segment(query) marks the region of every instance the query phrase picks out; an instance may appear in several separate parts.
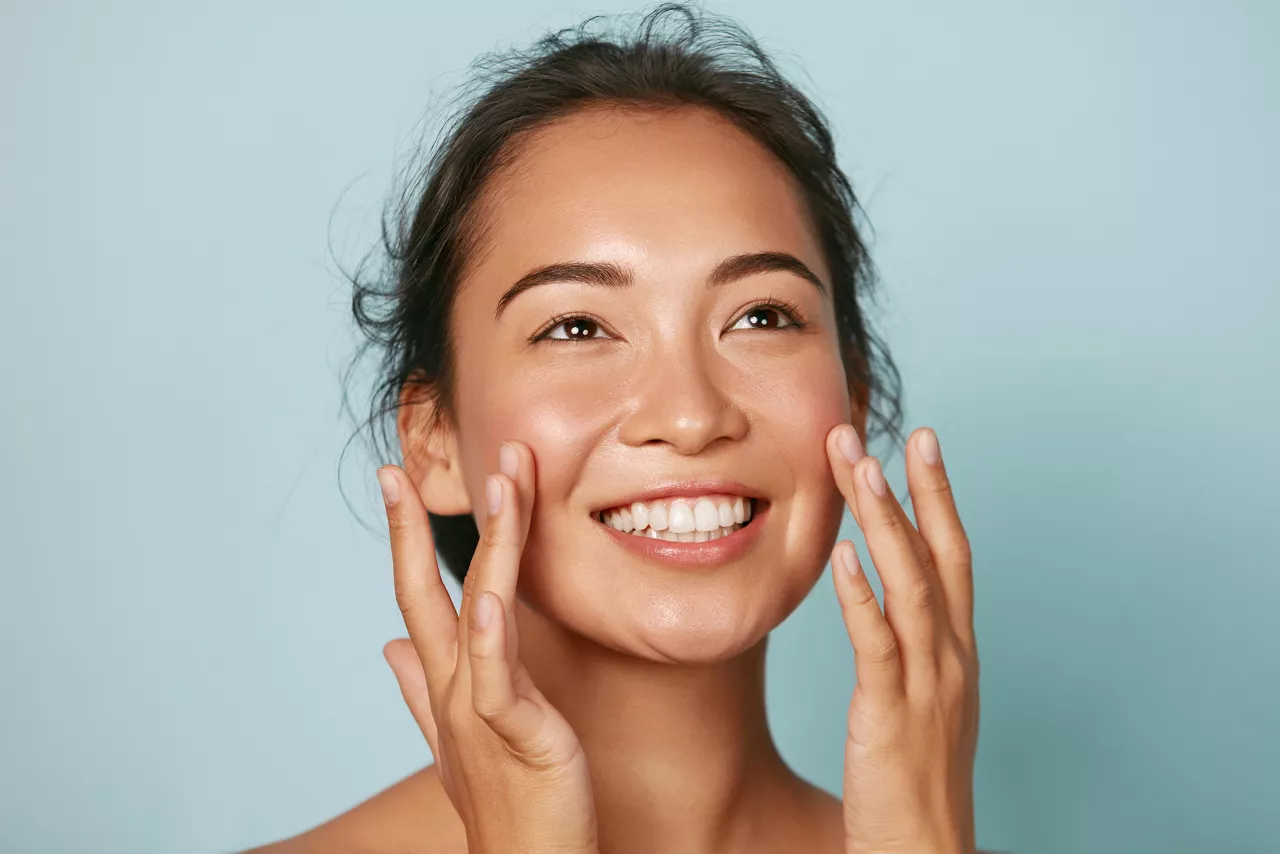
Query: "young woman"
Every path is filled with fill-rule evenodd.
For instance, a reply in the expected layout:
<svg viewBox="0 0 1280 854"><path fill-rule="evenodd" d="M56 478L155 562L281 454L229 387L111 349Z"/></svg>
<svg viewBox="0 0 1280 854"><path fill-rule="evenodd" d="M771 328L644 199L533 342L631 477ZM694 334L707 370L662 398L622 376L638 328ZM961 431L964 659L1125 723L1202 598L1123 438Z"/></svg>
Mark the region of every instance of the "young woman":
<svg viewBox="0 0 1280 854"><path fill-rule="evenodd" d="M858 208L823 118L738 26L681 6L654 9L627 35L592 35L593 23L545 38L533 50L486 61L485 87L438 144L389 244L388 283L357 281L355 316L385 353L385 379L374 417L393 414L404 465L378 469L390 531L396 590L410 638L389 642L384 653L437 762L338 818L265 851L650 853L665 852L973 852L972 787L979 706L969 550L933 431L919 428L903 444L916 528L864 447L869 432L901 438L897 369L865 321L873 273L854 219ZM830 558L858 675L849 715L842 800L805 782L783 762L769 732L763 695L767 636L811 591ZM850 541L834 542L846 506L859 524L885 591L882 612ZM441 580L436 554L464 586L456 612Z"/></svg>

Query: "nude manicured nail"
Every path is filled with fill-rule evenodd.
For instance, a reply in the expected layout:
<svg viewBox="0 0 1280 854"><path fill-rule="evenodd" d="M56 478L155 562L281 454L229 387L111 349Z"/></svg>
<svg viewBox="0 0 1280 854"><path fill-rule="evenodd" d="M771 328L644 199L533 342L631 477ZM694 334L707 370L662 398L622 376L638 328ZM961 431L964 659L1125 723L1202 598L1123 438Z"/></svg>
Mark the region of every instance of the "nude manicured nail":
<svg viewBox="0 0 1280 854"><path fill-rule="evenodd" d="M502 486L495 475L489 475L486 479L486 495L489 514L491 516L497 515L501 507L502 491Z"/></svg>
<svg viewBox="0 0 1280 854"><path fill-rule="evenodd" d="M384 499L384 503L388 505L394 504L398 499L399 488L394 475L389 471L379 469L376 474Z"/></svg>
<svg viewBox="0 0 1280 854"><path fill-rule="evenodd" d="M851 544L841 548L840 553L841 562L845 571L851 576L856 575L861 571L860 562L855 548Z"/></svg>
<svg viewBox="0 0 1280 854"><path fill-rule="evenodd" d="M846 427L839 431L837 437L837 443L840 451L849 463L854 463L863 456L863 450L856 430L851 427Z"/></svg>
<svg viewBox="0 0 1280 854"><path fill-rule="evenodd" d="M925 462L931 465L936 465L940 459L940 451L938 441L935 432L930 428L926 428L921 434L920 438L917 443L917 447L921 457Z"/></svg>
<svg viewBox="0 0 1280 854"><path fill-rule="evenodd" d="M865 478L873 493L880 497L884 496L886 492L886 482L882 471L878 461L873 458L870 464L865 467Z"/></svg>
<svg viewBox="0 0 1280 854"><path fill-rule="evenodd" d="M518 469L518 454L515 448L509 444L504 442L500 447L499 456L499 471L512 479L513 481L517 479Z"/></svg>
<svg viewBox="0 0 1280 854"><path fill-rule="evenodd" d="M476 602L475 619L475 625L477 629L485 629L491 621L495 611L494 604L490 596L482 594Z"/></svg>

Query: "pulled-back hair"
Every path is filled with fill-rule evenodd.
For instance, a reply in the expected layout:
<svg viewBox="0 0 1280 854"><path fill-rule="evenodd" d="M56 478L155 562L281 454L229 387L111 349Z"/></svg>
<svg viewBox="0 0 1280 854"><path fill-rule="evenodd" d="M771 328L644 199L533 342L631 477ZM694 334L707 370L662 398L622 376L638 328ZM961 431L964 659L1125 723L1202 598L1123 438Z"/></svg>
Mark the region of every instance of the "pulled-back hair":
<svg viewBox="0 0 1280 854"><path fill-rule="evenodd" d="M520 144L530 133L576 111L599 106L659 109L695 106L713 109L772 151L798 183L829 268L842 357L853 399L869 412L868 440L884 434L902 445L901 377L887 349L869 326L865 313L875 298L876 277L857 224L863 213L847 178L837 164L833 137L823 115L781 72L748 32L731 20L688 5L666 3L631 18L591 17L576 27L545 35L532 48L484 55L472 64L471 86L426 159L383 215L381 249L386 257L373 276L365 275L366 263L353 275L352 313L365 339L352 368L372 349L379 355L379 373L367 421L375 454L382 460L395 460L395 417L407 385L421 385L419 399L434 403L437 419L452 415L455 369L450 320L459 282L480 241L480 199L495 171L517 158ZM446 567L459 581L464 577L479 540L473 517L431 515L430 520L436 547ZM599 31L601 22L616 24L611 31Z"/></svg>

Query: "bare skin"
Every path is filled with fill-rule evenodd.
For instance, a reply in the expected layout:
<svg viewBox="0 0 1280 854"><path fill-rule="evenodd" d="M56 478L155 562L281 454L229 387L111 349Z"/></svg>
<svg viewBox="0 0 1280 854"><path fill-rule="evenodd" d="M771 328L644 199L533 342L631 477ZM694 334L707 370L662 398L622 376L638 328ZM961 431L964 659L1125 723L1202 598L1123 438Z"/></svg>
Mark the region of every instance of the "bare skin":
<svg viewBox="0 0 1280 854"><path fill-rule="evenodd" d="M826 265L797 187L769 151L712 112L686 109L673 112L592 111L570 116L537 133L518 158L519 169L498 176L486 205L487 242L465 277L453 315L458 361L455 407L444 430L429 431L430 411L408 392L398 423L405 464L399 476L431 513L472 513L485 532L486 476L498 470L498 446L517 440L536 458L537 477L523 509L527 533L512 578L509 619L531 681L571 728L587 759L601 852L606 854L896 850L972 852L971 746L976 732L976 671L962 667L972 651L971 598L917 595L924 582L962 590L965 578L928 557L934 542L958 554L959 520L937 500L928 544L891 497L877 497L865 486L869 457L851 463L835 451L839 424L863 440L867 414L854 406L840 356ZM764 662L768 634L797 606L822 574L846 506L864 526L889 598L901 602L875 619L866 609L869 590L859 573L835 579L860 669L879 693L856 703L846 757L861 756L863 774L846 774L844 802L801 779L779 756L764 713ZM750 550L716 568L673 568L613 545L593 514L659 481L709 476L738 480L767 499L768 513ZM308 833L255 851L467 852L467 829L433 765ZM630 271L630 285L606 287L561 278L524 291L495 311L508 287L533 268L570 260L608 262ZM417 662L423 643L389 643L386 654L429 741L438 736ZM793 271L766 268L708 288L707 276L727 258L763 252L788 254L806 266L827 291ZM907 452L912 493L951 496L940 471L921 462L916 433ZM591 340L528 340L554 318L593 318ZM920 708L949 710L930 730L902 731L908 692ZM776 298L796 311L801 323L770 314L759 329L741 325L741 317ZM848 803L851 789L873 805L878 780L894 780L874 814ZM904 756L883 748L909 742L932 752ZM955 697L942 705L926 692L944 682ZM928 830L869 840L885 826ZM904 564L891 585L880 560ZM958 663L939 680L935 660ZM471 610L464 601L460 634Z"/></svg>

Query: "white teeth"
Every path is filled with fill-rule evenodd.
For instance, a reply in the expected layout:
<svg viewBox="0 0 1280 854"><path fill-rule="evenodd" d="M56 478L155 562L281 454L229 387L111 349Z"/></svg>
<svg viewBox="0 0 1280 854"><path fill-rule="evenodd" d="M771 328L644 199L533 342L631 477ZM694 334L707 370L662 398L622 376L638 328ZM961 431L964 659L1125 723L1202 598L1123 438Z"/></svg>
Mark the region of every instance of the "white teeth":
<svg viewBox="0 0 1280 854"><path fill-rule="evenodd" d="M645 504L641 502L636 502L631 505L630 510L631 518L635 529L643 529L647 527L649 523L649 517L648 510Z"/></svg>
<svg viewBox="0 0 1280 854"><path fill-rule="evenodd" d="M692 532L686 532L682 533L677 533L676 535L678 542L693 542L695 538L695 534Z"/></svg>
<svg viewBox="0 0 1280 854"><path fill-rule="evenodd" d="M720 527L729 527L733 525L735 521L732 505L727 499L722 499L718 504L717 508L718 512L718 519Z"/></svg>
<svg viewBox="0 0 1280 854"><path fill-rule="evenodd" d="M683 501L673 501L669 508L669 530L677 534L690 533L696 529L694 513L687 503Z"/></svg>
<svg viewBox="0 0 1280 854"><path fill-rule="evenodd" d="M661 538L666 541L674 542L678 541L679 536L669 530L661 532Z"/></svg>
<svg viewBox="0 0 1280 854"><path fill-rule="evenodd" d="M705 495L694 498L657 500L652 502L635 502L626 506L600 511L593 516L600 522L619 531L649 536L656 539L669 539L659 535L664 532L670 533L672 542L680 535L697 533L716 534L708 540L728 535L752 518L752 500L741 496Z"/></svg>
<svg viewBox="0 0 1280 854"><path fill-rule="evenodd" d="M695 529L704 533L720 527L719 516L715 503L706 497L698 499L694 506Z"/></svg>
<svg viewBox="0 0 1280 854"><path fill-rule="evenodd" d="M710 532L708 531L696 531L694 534L694 542L707 542L709 538Z"/></svg>

